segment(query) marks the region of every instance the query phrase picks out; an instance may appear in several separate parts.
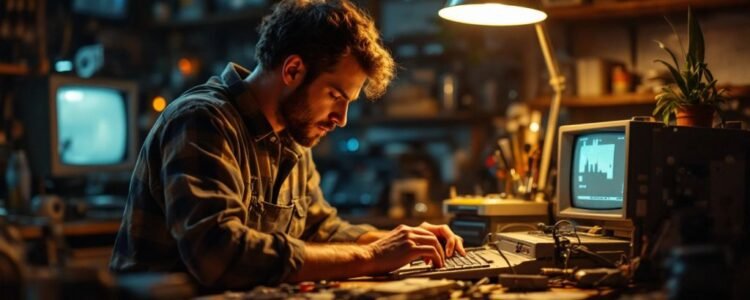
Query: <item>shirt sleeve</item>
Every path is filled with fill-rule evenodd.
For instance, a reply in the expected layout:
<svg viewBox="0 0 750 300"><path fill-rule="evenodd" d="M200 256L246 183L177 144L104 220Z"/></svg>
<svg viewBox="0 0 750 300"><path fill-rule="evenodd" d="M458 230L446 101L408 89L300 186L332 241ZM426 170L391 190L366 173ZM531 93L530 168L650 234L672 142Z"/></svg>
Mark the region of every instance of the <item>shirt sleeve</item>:
<svg viewBox="0 0 750 300"><path fill-rule="evenodd" d="M167 123L160 140L162 152L162 162L161 179L164 185L165 211L167 224L172 237L176 240L180 258L190 273L202 284L208 287L231 288L245 288L257 285L273 285L283 281L300 268L303 262L304 242L282 233L263 233L245 226L248 212L242 201L247 186L241 173L235 152L240 146L237 129L220 117L221 112L215 107L198 106L184 111Z"/></svg>
<svg viewBox="0 0 750 300"><path fill-rule="evenodd" d="M306 228L303 237L306 240L316 242L354 242L363 234L370 231L376 231L376 228L368 224L354 225L341 219L337 214L337 210L330 205L324 198L323 194L320 187L320 176L312 159L312 154L308 151L305 156L305 162L307 166L307 190L309 199Z"/></svg>

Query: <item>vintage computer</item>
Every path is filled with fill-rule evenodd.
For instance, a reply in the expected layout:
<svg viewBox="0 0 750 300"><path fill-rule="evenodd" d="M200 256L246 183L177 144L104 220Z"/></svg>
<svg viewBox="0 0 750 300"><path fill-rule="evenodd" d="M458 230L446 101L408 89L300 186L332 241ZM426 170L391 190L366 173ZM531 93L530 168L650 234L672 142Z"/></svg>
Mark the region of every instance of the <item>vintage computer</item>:
<svg viewBox="0 0 750 300"><path fill-rule="evenodd" d="M612 258L631 254L631 237L636 226L633 222L635 209L640 191L637 181L637 174L647 177L650 155L644 146L650 142L650 129L661 125L657 123L624 120L618 121L562 126L559 130L557 191L554 203L557 225L567 226L568 235L566 239L581 243L591 250L600 253L607 253ZM543 229L539 231L512 233L498 233L500 249L537 260L554 260L559 246L549 232L558 228ZM596 228L595 232L580 230L583 228ZM571 226L577 227L573 233ZM569 222L560 223L561 219Z"/></svg>
<svg viewBox="0 0 750 300"><path fill-rule="evenodd" d="M594 222L609 230L613 229L632 232L633 225L629 220L632 208L627 199L626 192L628 172L639 172L638 167L640 158L629 156L629 149L638 147L634 141L656 123L638 123L630 121L617 121L613 122L566 126L561 127L558 157L558 194L557 217ZM471 265L467 268L461 265L458 270L447 269L436 272L419 272L419 266L406 266L396 272L413 276L463 278L476 278L481 275L496 274L510 271L508 264L512 264L516 272L529 273L537 273L541 267L553 266L556 259L556 242L547 230L541 227L539 231L501 232L495 234L497 250L492 248L480 250L478 257L489 257L489 263ZM589 235L581 232L574 238L593 251L608 253L608 257L615 258L629 253L630 239L613 236ZM500 256L496 251L503 251L505 258ZM570 235L566 239L574 239Z"/></svg>
<svg viewBox="0 0 750 300"><path fill-rule="evenodd" d="M570 244L578 244L612 262L622 257L635 257L668 249L680 241L680 234L673 216L687 209L699 210L708 222L702 225L699 239L721 243L730 243L744 239L750 234L750 219L747 205L750 201L750 131L738 129L706 128L667 126L657 122L634 119L617 121L561 126L559 132L556 196L554 200L556 225L566 226L564 239ZM559 266L559 243L552 235L554 225L541 225L538 231L496 233L495 244L504 253L509 262L500 259L489 249L480 250L483 256L492 256L491 263L459 266L460 270L426 271L408 271L415 266L406 266L398 271L406 274L436 278L476 278L481 275L505 273L509 271L508 264L512 264L519 273L538 273L541 267ZM585 256L570 261L568 266L593 267L602 262ZM574 233L570 227L578 228Z"/></svg>
<svg viewBox="0 0 750 300"><path fill-rule="evenodd" d="M110 193L100 186L116 184L118 193L126 189L128 178L137 157L139 132L137 125L138 87L135 81L104 79L84 79L71 76L51 75L24 80L19 87L16 103L17 114L25 127L23 146L28 153L30 167L34 178L44 180L46 193L53 193L65 197L82 197L105 206L113 200L123 202L121 197L101 197ZM120 207L122 203L110 203ZM34 194L41 191L35 188Z"/></svg>
<svg viewBox="0 0 750 300"><path fill-rule="evenodd" d="M644 121L637 119L561 126L559 130L557 193L555 204L556 220L570 220L578 226L577 236L589 249L614 259L623 254L632 257L669 249L672 243L679 243L680 235L672 218L677 213L688 209L700 210L707 220L701 237L691 237L699 240L728 241L740 239L748 232L747 204L748 200L750 132L738 129L665 126L660 122ZM548 259L554 252L554 244L548 234L526 233L499 233L501 248L509 252L540 260Z"/></svg>

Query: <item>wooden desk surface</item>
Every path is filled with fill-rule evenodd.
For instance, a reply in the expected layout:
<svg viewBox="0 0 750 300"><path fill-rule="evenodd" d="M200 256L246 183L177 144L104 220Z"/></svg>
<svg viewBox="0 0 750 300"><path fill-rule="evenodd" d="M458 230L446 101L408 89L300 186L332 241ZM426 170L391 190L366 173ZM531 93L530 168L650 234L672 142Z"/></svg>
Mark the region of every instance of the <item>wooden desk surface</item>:
<svg viewBox="0 0 750 300"><path fill-rule="evenodd" d="M476 292L482 295L480 299L545 299L564 299L568 300L587 299L605 299L616 298L623 291L614 289L582 289L574 287L559 288L555 287L546 291L528 292L510 292L500 284L489 283L481 285ZM399 294L383 294L384 299L430 299L434 298L445 299L473 299L470 295L466 295L462 288L457 287L448 291L449 295L444 292L438 294L428 291ZM352 292L339 292L337 296L342 297L351 296L355 299L363 299L357 296L382 284L387 284L391 281L347 280L340 282L339 289ZM195 298L201 300L217 300L240 299L253 295L253 291L249 290L245 292L227 292L222 294L206 295ZM287 297L308 296L310 300L316 296L334 296L333 292L323 290L310 293L301 293L301 292L286 294ZM274 287L264 287L265 292L260 294L283 293L281 289ZM667 296L656 294L653 299L662 299Z"/></svg>

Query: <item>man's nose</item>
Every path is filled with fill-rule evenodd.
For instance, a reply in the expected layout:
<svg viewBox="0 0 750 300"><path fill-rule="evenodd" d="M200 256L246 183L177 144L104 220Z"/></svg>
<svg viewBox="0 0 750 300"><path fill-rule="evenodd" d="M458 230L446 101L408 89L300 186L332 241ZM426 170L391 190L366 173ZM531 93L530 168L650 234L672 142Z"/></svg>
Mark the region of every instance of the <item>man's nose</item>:
<svg viewBox="0 0 750 300"><path fill-rule="evenodd" d="M334 109L332 121L339 127L345 127L347 123L347 118L348 112L349 102L347 102L336 106L335 111Z"/></svg>

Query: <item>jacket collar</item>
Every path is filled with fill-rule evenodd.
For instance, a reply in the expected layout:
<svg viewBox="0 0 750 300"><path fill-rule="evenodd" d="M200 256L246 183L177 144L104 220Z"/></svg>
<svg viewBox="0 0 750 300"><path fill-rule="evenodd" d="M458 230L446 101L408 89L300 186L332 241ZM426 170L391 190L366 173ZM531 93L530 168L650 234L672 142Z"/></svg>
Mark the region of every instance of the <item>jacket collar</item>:
<svg viewBox="0 0 750 300"><path fill-rule="evenodd" d="M303 147L294 141L286 129L278 134L274 132L268 120L259 108L258 103L261 99L255 99L251 93L245 93L248 87L244 79L249 76L251 72L237 63L229 62L221 74L220 77L226 87L232 101L242 117L250 131L254 134L253 141L258 142L265 139L269 139L273 142L280 142L300 158L304 151ZM240 101L243 94L247 95L244 101Z"/></svg>

